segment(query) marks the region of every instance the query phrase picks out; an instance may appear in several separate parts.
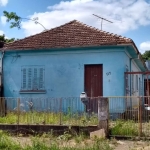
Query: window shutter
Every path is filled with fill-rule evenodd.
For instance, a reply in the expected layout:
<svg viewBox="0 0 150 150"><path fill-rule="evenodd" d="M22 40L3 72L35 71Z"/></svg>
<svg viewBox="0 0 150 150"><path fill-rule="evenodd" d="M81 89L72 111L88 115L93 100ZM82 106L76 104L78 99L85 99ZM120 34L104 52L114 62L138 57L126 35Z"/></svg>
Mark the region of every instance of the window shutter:
<svg viewBox="0 0 150 150"><path fill-rule="evenodd" d="M38 90L38 69L36 68L34 68L33 73L33 90Z"/></svg>
<svg viewBox="0 0 150 150"><path fill-rule="evenodd" d="M26 68L23 68L22 71L22 78L23 76L22 81L22 88L24 91L27 87L27 79Z"/></svg>
<svg viewBox="0 0 150 150"><path fill-rule="evenodd" d="M138 92L138 75L136 75L136 89Z"/></svg>
<svg viewBox="0 0 150 150"><path fill-rule="evenodd" d="M129 87L128 74L125 74L125 81L126 91L126 95L130 94L129 93ZM126 72L128 72L128 66L126 66Z"/></svg>
<svg viewBox="0 0 150 150"><path fill-rule="evenodd" d="M32 68L28 68L28 90L31 90L32 88Z"/></svg>
<svg viewBox="0 0 150 150"><path fill-rule="evenodd" d="M45 82L44 84L45 71L44 66L22 66L22 70L21 68L22 73L21 76L22 74L21 89L21 90L25 90L29 91L32 90L36 91L41 90L45 90L45 84L44 86Z"/></svg>
<svg viewBox="0 0 150 150"><path fill-rule="evenodd" d="M44 89L44 68L39 68L39 89Z"/></svg>

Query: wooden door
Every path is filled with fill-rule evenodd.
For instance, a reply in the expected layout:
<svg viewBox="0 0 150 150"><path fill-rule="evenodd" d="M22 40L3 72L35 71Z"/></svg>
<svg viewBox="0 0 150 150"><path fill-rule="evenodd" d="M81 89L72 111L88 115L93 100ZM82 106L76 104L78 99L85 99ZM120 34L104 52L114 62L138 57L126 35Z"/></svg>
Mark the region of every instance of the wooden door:
<svg viewBox="0 0 150 150"><path fill-rule="evenodd" d="M103 96L103 75L102 77L103 72L103 68L102 64L97 64L99 65L85 65L85 79L84 84L85 92L86 92L88 97L90 97L90 99L89 103L87 107L87 111L93 112L97 112L98 111L97 106L98 108L97 97L99 96Z"/></svg>

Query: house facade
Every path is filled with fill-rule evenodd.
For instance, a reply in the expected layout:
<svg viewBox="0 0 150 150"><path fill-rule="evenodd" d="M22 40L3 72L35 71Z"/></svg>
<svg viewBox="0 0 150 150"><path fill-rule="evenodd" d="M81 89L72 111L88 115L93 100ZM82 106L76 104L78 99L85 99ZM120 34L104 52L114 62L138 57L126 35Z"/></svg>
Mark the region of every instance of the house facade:
<svg viewBox="0 0 150 150"><path fill-rule="evenodd" d="M3 86L2 95L5 97L28 97L33 98L54 97L58 98L63 97L79 97L82 91L86 92L88 97L95 97L102 96L106 97L111 96L136 96L143 95L143 84L139 84L143 81L142 75L132 76L125 78L125 72L143 72L147 70L145 65L136 46L132 40L127 38L109 33L93 28L74 20L73 21L61 26L42 33L19 40L9 44L5 44L3 48L0 49L1 67L2 76L1 81ZM122 102L120 107L124 108L124 102Z"/></svg>

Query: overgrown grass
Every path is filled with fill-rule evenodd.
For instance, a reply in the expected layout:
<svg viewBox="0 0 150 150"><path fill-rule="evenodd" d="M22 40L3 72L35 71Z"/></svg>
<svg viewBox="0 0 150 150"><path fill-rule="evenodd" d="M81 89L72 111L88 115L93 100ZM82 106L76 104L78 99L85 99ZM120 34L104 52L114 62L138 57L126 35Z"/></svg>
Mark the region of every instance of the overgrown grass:
<svg viewBox="0 0 150 150"><path fill-rule="evenodd" d="M14 142L12 142L12 141L7 134L2 131L0 131L0 150L11 150L13 147L13 150L17 150L21 149L20 145L18 143Z"/></svg>
<svg viewBox="0 0 150 150"><path fill-rule="evenodd" d="M111 135L115 135L130 136L138 136L138 124L131 120L116 120L111 128Z"/></svg>
<svg viewBox="0 0 150 150"><path fill-rule="evenodd" d="M37 124L61 125L74 125L83 126L94 125L98 125L98 118L96 114L93 114L95 113L89 115L85 113L81 114L75 113L70 112L72 111L68 111L68 113L62 113L44 112L38 112L35 111L31 112L21 112L18 117L18 113L16 112L8 112L6 116L4 117L0 117L0 124L16 124L18 123L18 119L19 117L19 124ZM114 125L110 125L111 135L132 136L137 136L138 134L138 124L131 120L117 120L115 121L109 123ZM146 132L150 129L148 125L146 124L147 125L143 125L144 129L143 131Z"/></svg>
<svg viewBox="0 0 150 150"><path fill-rule="evenodd" d="M74 125L97 125L98 123L98 119L97 115L93 114L90 115L90 116L84 113L82 114L72 113L70 112L65 114L61 113L45 112L39 112L33 111L35 112L22 112L18 114L17 112L8 112L6 116L4 117L0 117L0 123L3 124L16 124L18 121L18 117L19 119L19 123L22 124L53 124ZM19 118L18 116L19 114Z"/></svg>
<svg viewBox="0 0 150 150"><path fill-rule="evenodd" d="M30 143L23 144L20 142L15 141L14 138L5 133L1 131L0 132L0 150L82 150L113 150L112 146L111 148L108 140L100 139L95 139L91 142L93 143L88 143L87 138L86 140L83 136L80 140L80 143L76 143L74 139L76 137L72 137L71 140L74 140L75 143L74 144L70 144L68 140L70 140L67 138L63 139L59 137L52 137L52 135L49 135L45 136L45 135L41 137L30 137ZM65 132L63 136L68 136ZM78 136L82 136L84 135L80 135Z"/></svg>

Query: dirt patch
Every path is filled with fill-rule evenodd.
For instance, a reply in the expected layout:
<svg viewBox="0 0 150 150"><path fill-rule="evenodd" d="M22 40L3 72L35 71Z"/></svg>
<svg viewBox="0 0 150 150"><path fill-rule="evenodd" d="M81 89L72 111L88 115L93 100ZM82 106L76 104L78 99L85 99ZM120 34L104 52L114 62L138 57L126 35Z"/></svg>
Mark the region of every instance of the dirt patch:
<svg viewBox="0 0 150 150"><path fill-rule="evenodd" d="M132 141L124 140L126 141L122 140L121 141L117 141L117 144L115 150L150 150L150 145L149 147L150 143L149 141Z"/></svg>

